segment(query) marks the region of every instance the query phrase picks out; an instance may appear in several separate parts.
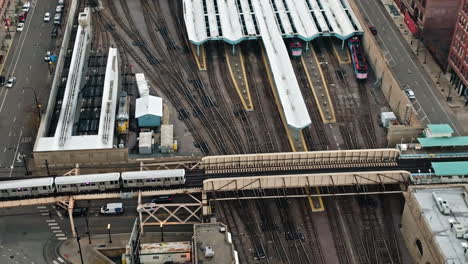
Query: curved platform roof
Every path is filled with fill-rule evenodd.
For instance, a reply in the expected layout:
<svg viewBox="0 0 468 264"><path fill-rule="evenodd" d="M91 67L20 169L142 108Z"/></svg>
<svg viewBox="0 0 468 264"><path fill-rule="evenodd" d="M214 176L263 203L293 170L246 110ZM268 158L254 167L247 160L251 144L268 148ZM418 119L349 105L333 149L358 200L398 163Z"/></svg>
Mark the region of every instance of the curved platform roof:
<svg viewBox="0 0 468 264"><path fill-rule="evenodd" d="M261 3L275 15L268 19L268 24L276 24L283 37L297 37L307 41L323 36L334 36L344 40L356 34L362 34L362 28L346 0L268 0ZM259 38L261 33L258 27L258 20L263 12L257 9L251 0L225 0L221 1L209 0L184 0L184 17L189 38L192 43L199 45L208 40L223 40L231 44L236 44L245 39Z"/></svg>

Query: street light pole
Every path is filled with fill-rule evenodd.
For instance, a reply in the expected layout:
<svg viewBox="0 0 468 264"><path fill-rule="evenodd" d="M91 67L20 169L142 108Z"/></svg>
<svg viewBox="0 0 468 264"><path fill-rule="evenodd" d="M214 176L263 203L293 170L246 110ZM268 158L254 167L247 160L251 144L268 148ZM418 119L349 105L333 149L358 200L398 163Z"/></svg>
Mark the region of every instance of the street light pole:
<svg viewBox="0 0 468 264"><path fill-rule="evenodd" d="M87 231L89 242L90 245L92 243L91 238L91 236L89 226L88 212L85 212L85 218Z"/></svg>
<svg viewBox="0 0 468 264"><path fill-rule="evenodd" d="M163 224L164 223L160 222L160 226L161 236L161 241L164 242L164 235L163 228Z"/></svg>
<svg viewBox="0 0 468 264"><path fill-rule="evenodd" d="M82 264L84 264L82 253L80 241L80 238L77 231L76 232L76 228L75 227L75 231L77 235L76 234L76 239L78 244L80 257L81 263Z"/></svg>
<svg viewBox="0 0 468 264"><path fill-rule="evenodd" d="M29 171L27 163L23 150L22 149L20 154L24 165L26 171L26 175L30 175L30 171Z"/></svg>
<svg viewBox="0 0 468 264"><path fill-rule="evenodd" d="M22 89L31 89L33 91L34 97L36 108L36 110L38 114L39 121L41 121L41 114L40 109L41 109L38 99L35 89L32 87L25 87Z"/></svg>
<svg viewBox="0 0 468 264"><path fill-rule="evenodd" d="M112 243L111 234L111 224L108 224L107 227L108 231L109 243Z"/></svg>

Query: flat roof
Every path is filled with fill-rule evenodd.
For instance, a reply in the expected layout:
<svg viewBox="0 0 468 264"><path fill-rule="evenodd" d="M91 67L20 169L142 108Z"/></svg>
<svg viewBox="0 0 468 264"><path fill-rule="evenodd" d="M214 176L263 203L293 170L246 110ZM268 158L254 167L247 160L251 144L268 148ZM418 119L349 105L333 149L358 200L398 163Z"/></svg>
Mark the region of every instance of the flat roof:
<svg viewBox="0 0 468 264"><path fill-rule="evenodd" d="M182 241L180 242L175 242L153 243L145 243L141 244L140 254L142 255L149 254L166 254L187 253L191 253L192 244L188 241Z"/></svg>
<svg viewBox="0 0 468 264"><path fill-rule="evenodd" d="M450 125L446 124L428 124L427 127L431 132L431 133L436 134L453 134L454 132Z"/></svg>
<svg viewBox="0 0 468 264"><path fill-rule="evenodd" d="M468 175L468 162L466 161L459 161L455 162L433 162L431 163L435 173L438 176L447 176L464 175Z"/></svg>
<svg viewBox="0 0 468 264"><path fill-rule="evenodd" d="M0 189L2 190L7 189L26 188L33 187L52 186L53 181L53 177L47 177L45 178L30 179L20 180L4 181L0 181Z"/></svg>
<svg viewBox="0 0 468 264"><path fill-rule="evenodd" d="M197 249L193 256L195 259L195 263L214 264L237 263L239 262L235 262L237 253L235 252L233 247L232 240L225 225L220 223L205 223L203 224L194 224L194 243ZM214 252L214 257L205 257L205 251L206 247L211 247ZM225 232L220 232L221 228L224 228Z"/></svg>
<svg viewBox="0 0 468 264"><path fill-rule="evenodd" d="M118 181L120 177L120 173L104 173L100 174L92 174L84 175L68 176L64 176L56 177L55 180L55 184L71 184L97 182L114 181Z"/></svg>
<svg viewBox="0 0 468 264"><path fill-rule="evenodd" d="M163 105L162 98L154 96L148 95L136 99L135 117L137 118L141 117L145 115L152 115L162 117L163 115Z"/></svg>
<svg viewBox="0 0 468 264"><path fill-rule="evenodd" d="M468 136L462 136L460 137L444 137L424 138L419 138L417 139L419 143L420 143L422 147L457 147L468 146Z"/></svg>
<svg viewBox="0 0 468 264"><path fill-rule="evenodd" d="M318 1L302 0L273 0L269 1L261 1L266 4L264 6L276 15L268 21L273 25L277 25L282 37L297 37L309 41L321 36L334 36L342 39L346 39L356 34L362 34L362 27L346 0L322 0ZM266 11L260 11L252 1L246 0L228 0L224 1L204 0L183 0L183 12L188 35L191 42L198 45L208 40L223 40L231 44L236 44L246 39L258 38L263 34L258 27L259 20L263 19L262 14Z"/></svg>
<svg viewBox="0 0 468 264"><path fill-rule="evenodd" d="M184 177L185 175L185 170L183 169L172 169L168 170L158 170L140 171L122 172L122 180L143 179L163 178L174 177Z"/></svg>
<svg viewBox="0 0 468 264"><path fill-rule="evenodd" d="M417 188L413 189L415 199L420 208L425 221L432 232L434 240L446 258L444 263L459 264L466 263L464 252L464 250L462 243L467 240L456 238L455 234L451 229L449 221L457 221L462 224L468 223L468 208L464 198L466 194L464 187L450 187L448 188ZM448 215L442 214L439 210L434 198L433 195L447 202L452 212Z"/></svg>

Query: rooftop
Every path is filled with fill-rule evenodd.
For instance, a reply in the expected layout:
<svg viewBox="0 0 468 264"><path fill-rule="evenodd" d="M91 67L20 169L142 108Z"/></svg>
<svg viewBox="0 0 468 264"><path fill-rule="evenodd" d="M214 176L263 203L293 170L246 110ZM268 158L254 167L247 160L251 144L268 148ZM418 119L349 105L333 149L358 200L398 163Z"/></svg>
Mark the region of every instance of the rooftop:
<svg viewBox="0 0 468 264"><path fill-rule="evenodd" d="M136 104L135 117L137 118L141 117L145 115L152 115L162 117L163 113L163 105L162 98L154 96L148 95L136 99Z"/></svg>
<svg viewBox="0 0 468 264"><path fill-rule="evenodd" d="M446 124L428 124L427 127L431 132L433 134L453 134L454 132L450 125Z"/></svg>
<svg viewBox="0 0 468 264"><path fill-rule="evenodd" d="M465 199L467 195L465 189L462 187L451 187L447 188L428 188L414 189L414 194L416 201L421 209L425 221L432 232L434 240L446 258L446 263L457 264L466 263L462 242L467 241L464 239L458 239L454 232L455 228L451 228L451 223L449 222L457 221L465 227L468 225L468 208ZM446 202L451 210L451 212L447 214L442 214L435 200L434 196Z"/></svg>
<svg viewBox="0 0 468 264"><path fill-rule="evenodd" d="M213 264L223 264L238 263L237 256L237 252L234 251L231 235L226 229L227 229L225 225L221 223L206 223L202 224L194 224L194 246L196 250L193 255L194 259L194 263ZM215 254L211 257L205 257L206 247L210 247ZM220 230L224 227L224 231Z"/></svg>
<svg viewBox="0 0 468 264"><path fill-rule="evenodd" d="M420 143L422 147L459 147L468 146L468 137L466 136L463 136L459 137L444 137L424 138L419 138L417 139L419 143Z"/></svg>
<svg viewBox="0 0 468 264"><path fill-rule="evenodd" d="M153 243L147 243L141 244L141 247L140 254L145 255L143 254L148 254L181 253L190 253L191 251L191 245L189 241L183 241L181 242L175 242Z"/></svg>
<svg viewBox="0 0 468 264"><path fill-rule="evenodd" d="M464 175L468 175L468 162L464 161L460 161L456 162L433 162L431 163L435 173L438 176L451 176L456 175L460 176Z"/></svg>

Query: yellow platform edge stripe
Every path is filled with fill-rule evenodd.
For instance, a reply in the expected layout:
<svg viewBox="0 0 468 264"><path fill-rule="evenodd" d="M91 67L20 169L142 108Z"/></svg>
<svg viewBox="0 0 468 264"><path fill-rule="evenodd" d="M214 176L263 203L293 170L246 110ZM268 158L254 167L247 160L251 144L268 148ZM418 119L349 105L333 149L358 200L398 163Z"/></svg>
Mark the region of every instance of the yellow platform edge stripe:
<svg viewBox="0 0 468 264"><path fill-rule="evenodd" d="M248 99L250 100L250 104L248 106L244 99L242 95L242 93L237 83L237 81L232 70L230 59L228 52L228 48L225 44L225 57L226 55L227 64L231 79L233 81L236 91L238 95L241 100L243 106L246 111L251 111L254 109L252 103L252 101L250 95L250 90L246 76L245 70L242 57L242 52L241 55L241 66L243 70L244 80L245 82L248 95ZM239 52L241 52L241 49L239 49Z"/></svg>

